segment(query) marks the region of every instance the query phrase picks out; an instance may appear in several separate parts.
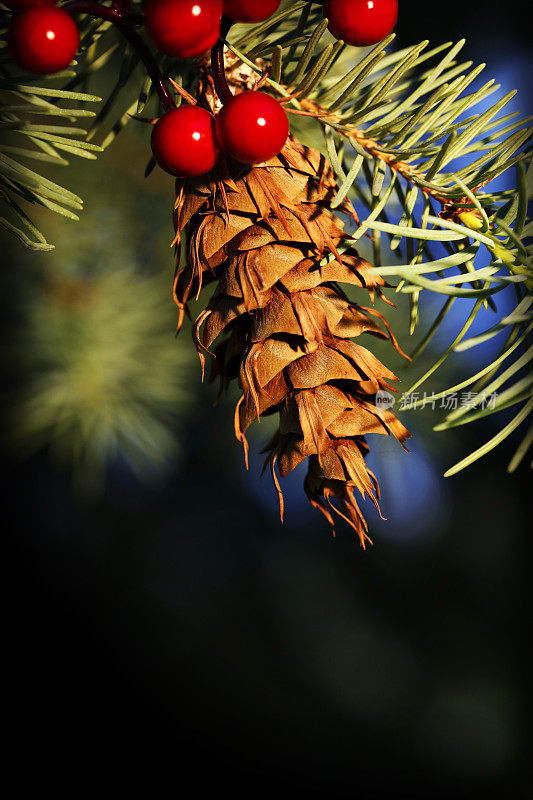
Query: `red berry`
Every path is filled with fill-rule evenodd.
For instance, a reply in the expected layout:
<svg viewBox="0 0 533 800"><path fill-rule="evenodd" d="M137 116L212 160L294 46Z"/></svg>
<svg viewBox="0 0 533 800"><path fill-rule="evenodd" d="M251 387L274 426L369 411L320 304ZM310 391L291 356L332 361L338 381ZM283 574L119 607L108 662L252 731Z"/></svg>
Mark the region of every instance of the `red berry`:
<svg viewBox="0 0 533 800"><path fill-rule="evenodd" d="M224 4L224 13L231 19L238 22L251 23L263 21L269 18L279 7L281 0L223 0Z"/></svg>
<svg viewBox="0 0 533 800"><path fill-rule="evenodd" d="M380 41L393 30L397 20L398 12L398 0L324 0L324 14L329 22L328 27L330 31L336 38L344 40L347 44L358 46L372 45Z"/></svg>
<svg viewBox="0 0 533 800"><path fill-rule="evenodd" d="M223 10L222 0L148 0L145 11L145 26L148 35L159 50L175 58L191 58L202 55L213 47L219 39L221 18Z"/></svg>
<svg viewBox="0 0 533 800"><path fill-rule="evenodd" d="M219 153L215 138L215 121L211 113L197 106L187 105L168 111L158 120L152 129L151 144L154 157L161 168L167 172L178 177L186 177L204 174L213 168L218 158Z"/></svg>
<svg viewBox="0 0 533 800"><path fill-rule="evenodd" d="M257 164L269 160L278 154L285 144L289 131L288 117L282 106L271 96L259 91L248 91L237 95L224 106L217 117L216 132L220 147L237 160L249 164Z"/></svg>
<svg viewBox="0 0 533 800"><path fill-rule="evenodd" d="M30 8L40 6L45 6L54 5L56 2L56 0L2 0L3 4L9 8L16 11Z"/></svg>
<svg viewBox="0 0 533 800"><path fill-rule="evenodd" d="M75 22L67 12L59 8L51 7L35 7L19 12L13 17L8 30L8 45L14 61L22 68L31 72L43 74L62 71L71 63L79 46L79 34Z"/></svg>

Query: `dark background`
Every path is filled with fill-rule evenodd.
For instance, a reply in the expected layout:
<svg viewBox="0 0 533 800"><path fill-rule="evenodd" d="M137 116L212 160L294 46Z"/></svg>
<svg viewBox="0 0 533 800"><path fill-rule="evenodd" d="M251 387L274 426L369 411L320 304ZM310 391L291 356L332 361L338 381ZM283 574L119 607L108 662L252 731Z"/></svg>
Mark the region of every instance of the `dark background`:
<svg viewBox="0 0 533 800"><path fill-rule="evenodd" d="M7 548L5 617L6 731L20 787L31 780L59 786L73 773L72 794L95 779L104 789L125 788L147 775L157 796L160 779L170 779L171 792L235 789L246 794L293 791L375 797L381 789L395 795L450 797L527 796L529 665L526 659L530 520L529 508L530 474L525 467L511 477L505 471L516 437L457 477L443 481L444 470L495 433L494 421L452 435L433 433L430 420L407 417L416 434L412 457L397 453L390 442L378 443L377 469L383 477L387 525L373 523L374 546L364 553L350 532L341 528L334 539L318 513L308 510L300 490L301 474L289 482L287 522L280 527L270 483L258 480L258 456L246 475L231 430L232 398L212 409L213 391L200 385L196 373L191 388L195 400L178 426L182 455L163 480L146 486L117 459L108 465L105 494L96 501L73 496L68 476L42 452L23 460L6 451L2 484ZM428 37L434 43L468 36L467 57L487 61L487 79L495 74L505 90L520 86L523 111L528 111L531 64L526 26L516 3L474 2L423 6L401 0L398 32L401 46ZM154 222L142 216L142 163L132 167L147 141L139 139L107 151L90 179L79 168L76 188L89 197L84 225L93 225L103 199L97 192L110 175L139 199L126 223L149 235ZM3 237L6 257L1 309L8 342L17 335L24 281L17 277L29 258ZM172 188L162 175L147 183L151 213L169 216L159 221L162 236L169 238ZM10 362L8 380L24 380ZM186 335L176 347L191 348ZM251 444L257 453L261 436Z"/></svg>

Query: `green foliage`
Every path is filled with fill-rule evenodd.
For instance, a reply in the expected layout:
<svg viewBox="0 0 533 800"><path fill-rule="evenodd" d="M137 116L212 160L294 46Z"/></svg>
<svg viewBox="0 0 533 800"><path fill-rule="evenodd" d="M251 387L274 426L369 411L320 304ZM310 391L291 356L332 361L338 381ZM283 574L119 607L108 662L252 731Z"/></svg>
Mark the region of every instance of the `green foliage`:
<svg viewBox="0 0 533 800"><path fill-rule="evenodd" d="M0 70L0 200L4 208L0 221L0 225L15 236L27 247L34 250L49 250L54 248L32 221L24 207L30 205L41 206L76 221L84 203L78 195L42 174L45 165L68 165L67 154L93 160L101 148L86 141L86 131L79 122L96 113L85 105L95 105L101 98L85 92L74 91L72 87L79 81L75 71L69 70L38 82L36 77L18 73L6 56L5 41L8 13L3 10L0 14L0 25L3 48Z"/></svg>
<svg viewBox="0 0 533 800"><path fill-rule="evenodd" d="M419 324L419 307L428 293L443 296L443 306L413 351L413 358L423 352L454 304L474 300L474 305L452 343L404 394L424 385L452 353L464 351L504 331L507 337L497 358L455 386L432 393L429 400L443 397L462 387L472 388L473 401L450 414L438 429L462 425L514 405L518 413L492 440L447 472L452 475L493 448L531 415L532 381L526 372L532 353L527 349L532 317L533 267L531 257L532 222L526 214L533 174L528 121L505 109L514 93L500 97L493 79L474 89L473 85L485 66L459 61L464 41L429 47L427 41L396 51L387 50L393 35L368 51L359 51L331 39L318 6L307 2L285 2L274 17L256 26L235 26L229 36L228 47L260 75L268 62L272 66L267 81L275 92L290 98L287 108L315 115L295 117L297 127L315 137L339 178L339 188L333 207L349 196L357 206L361 223L348 244L371 240L375 269L396 284L396 291L409 297L411 334ZM88 19L82 22L82 51L79 70L38 84L27 76L16 76L7 59L2 60L0 86L0 126L18 141L0 146L0 194L10 213L0 222L34 250L51 248L19 203L43 205L74 220L82 205L79 197L28 166L27 161L53 165L66 164L65 153L92 159L100 148L107 148L135 114L160 113L150 80L142 76L139 59L108 24ZM466 338L479 310L496 307L499 291L514 285L517 306L481 335ZM195 87L195 66L158 57L163 74L178 81L191 93ZM491 180L512 168L516 175L516 190L491 190ZM96 114L86 107L99 99L85 92L89 79L105 97ZM514 470L532 442L531 428L508 468ZM498 392L495 408L482 408L485 397ZM88 132L79 126L79 119L94 116ZM61 89L50 87L59 79Z"/></svg>
<svg viewBox="0 0 533 800"><path fill-rule="evenodd" d="M456 61L465 40L428 49L428 41L389 54L385 49L393 35L362 55L353 66L354 49L331 42L319 9L300 3L284 5L277 17L235 38L228 46L253 68L251 59L276 53L278 81L268 81L283 96L298 92L291 105L296 109L315 107L325 138L325 151L341 183L333 207L337 207L347 195L366 211L349 244L361 243L364 236L371 236L375 270L389 279L397 279L397 291L410 296L410 333L418 325L418 306L427 291L447 298L413 354L414 358L422 353L456 300L473 298L475 303L459 333L431 367L404 393L404 398L426 382L453 352L460 352L504 331L509 333L498 357L465 381L411 404L417 407L471 386L472 401L449 414L438 430L466 423L516 404L520 407L515 417L500 433L445 473L452 476L496 446L532 414L532 375L522 375L533 355L531 347L523 353L531 329L533 278L530 238L533 230L526 213L533 176L529 122L503 110L515 93L509 92L480 113L475 108L500 88L491 80L475 91L468 91L484 67ZM479 311L488 305L497 310L493 297L512 283L516 291L516 309L479 337L465 338ZM490 191L490 181L513 167L516 172L516 191ZM510 472L517 467L531 443L533 432L530 428L509 466ZM481 407L487 398L509 383L491 408ZM445 249L445 255L434 255L435 244Z"/></svg>

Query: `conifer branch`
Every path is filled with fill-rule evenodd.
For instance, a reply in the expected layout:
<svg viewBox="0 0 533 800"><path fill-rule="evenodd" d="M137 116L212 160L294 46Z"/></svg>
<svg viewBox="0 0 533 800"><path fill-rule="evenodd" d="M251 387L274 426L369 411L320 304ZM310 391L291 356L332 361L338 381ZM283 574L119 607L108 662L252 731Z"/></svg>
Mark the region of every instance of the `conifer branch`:
<svg viewBox="0 0 533 800"><path fill-rule="evenodd" d="M484 66L459 61L464 41L429 46L427 41L392 51L393 35L354 59L355 50L328 38L320 4L302 1L282 4L278 13L262 24L222 30L223 40L215 50L213 78L222 100L225 92L222 66L241 64L262 78L269 90L283 100L296 128L314 139L339 181L329 206L334 209L357 209L360 224L321 263L323 269L358 243L372 239L374 276L396 282L396 292L409 296L409 330L416 333L426 293L443 296L441 308L412 352L413 357L427 351L437 330L464 297L475 301L451 344L413 384L419 387L431 380L452 353L464 351L505 331L506 339L497 357L451 387L431 386L431 398L456 391L459 384L474 387L473 406L458 416L448 416L437 429L465 424L517 404L516 426L529 416L532 388L526 373L530 361L524 359L530 332L533 283L533 223L527 213L533 178L530 121L505 110L515 93L500 94L495 80L477 83ZM15 73L7 59L0 63L0 198L4 211L0 226L32 250L49 250L52 246L30 218L31 206L41 206L75 221L84 206L78 195L40 172L41 165L66 166L71 156L92 160L121 134L134 115L142 114L153 103L152 117L175 104L167 83L176 82L192 95L196 94L198 67L153 54L136 27L140 21L139 4L123 0L105 7L87 0L74 0L62 7L80 12L81 62L50 79ZM513 285L516 307L480 334L466 338L481 308L497 309L498 293ZM103 100L87 91L87 82L104 70L109 88ZM511 169L517 177L514 189L492 190L492 180ZM509 467L515 469L531 442L530 428ZM497 394L493 410L482 407L490 388ZM10 12L1 10L0 27L5 30ZM473 462L473 455L460 461L453 473ZM497 435L487 447L494 447L506 437ZM136 100L124 89L136 86ZM88 132L83 123L92 118Z"/></svg>

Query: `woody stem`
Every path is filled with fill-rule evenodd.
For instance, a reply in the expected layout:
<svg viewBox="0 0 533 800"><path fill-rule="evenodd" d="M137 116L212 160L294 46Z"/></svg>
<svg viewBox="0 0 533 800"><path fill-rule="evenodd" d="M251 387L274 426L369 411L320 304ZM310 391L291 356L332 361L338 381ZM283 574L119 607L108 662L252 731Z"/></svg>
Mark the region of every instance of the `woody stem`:
<svg viewBox="0 0 533 800"><path fill-rule="evenodd" d="M111 7L103 6L91 0L72 0L61 7L68 12L87 14L114 23L136 51L141 59L164 109L168 111L175 107L175 103L157 63L150 50L138 33L134 30L128 10L130 4L126 2L120 2Z"/></svg>
<svg viewBox="0 0 533 800"><path fill-rule="evenodd" d="M230 29L234 21L224 15L221 22L220 37L217 43L211 52L211 57L212 73L216 91L221 102L225 104L231 100L233 96L226 79L224 57L224 41L227 36Z"/></svg>

